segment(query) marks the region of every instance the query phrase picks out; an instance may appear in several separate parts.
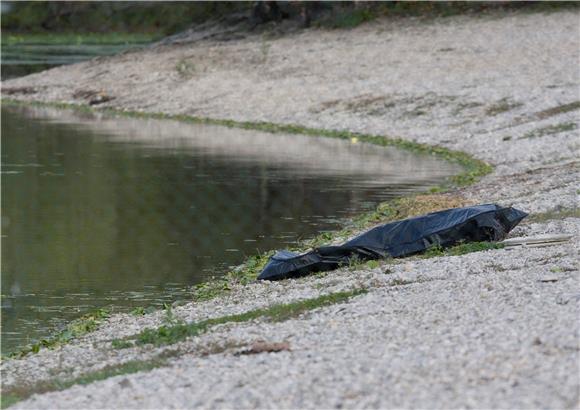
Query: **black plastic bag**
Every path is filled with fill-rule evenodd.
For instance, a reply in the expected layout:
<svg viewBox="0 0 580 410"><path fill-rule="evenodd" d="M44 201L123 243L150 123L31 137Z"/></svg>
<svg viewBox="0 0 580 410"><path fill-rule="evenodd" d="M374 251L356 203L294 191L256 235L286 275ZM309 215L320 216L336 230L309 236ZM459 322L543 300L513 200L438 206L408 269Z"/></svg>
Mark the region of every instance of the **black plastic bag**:
<svg viewBox="0 0 580 410"><path fill-rule="evenodd" d="M446 248L460 243L503 240L512 229L529 214L510 207L501 207L495 204L485 204L476 206L450 209L390 223L376 227L339 246L329 246L316 248L304 254L297 254L286 250L277 252L269 261L258 277L259 280L277 280L302 276L315 272L332 270L347 264L354 258L358 260L369 260L392 257L401 257L419 253L435 246Z"/></svg>

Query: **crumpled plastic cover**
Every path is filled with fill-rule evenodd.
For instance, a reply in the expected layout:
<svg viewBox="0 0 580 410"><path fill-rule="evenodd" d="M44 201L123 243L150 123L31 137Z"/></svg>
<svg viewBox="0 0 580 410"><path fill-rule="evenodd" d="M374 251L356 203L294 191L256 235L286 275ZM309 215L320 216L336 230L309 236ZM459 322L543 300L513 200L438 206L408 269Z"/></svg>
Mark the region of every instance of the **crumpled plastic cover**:
<svg viewBox="0 0 580 410"><path fill-rule="evenodd" d="M484 204L475 206L449 209L378 226L354 238L339 246L329 246L319 247L303 254L299 254L285 250L279 251L271 258L258 277L259 280L278 280L303 276L314 272L327 271L346 265L354 258L360 261L393 257L401 257L419 253L435 246L446 248L460 243L490 241L501 241L528 214L511 207L502 207L496 204Z"/></svg>

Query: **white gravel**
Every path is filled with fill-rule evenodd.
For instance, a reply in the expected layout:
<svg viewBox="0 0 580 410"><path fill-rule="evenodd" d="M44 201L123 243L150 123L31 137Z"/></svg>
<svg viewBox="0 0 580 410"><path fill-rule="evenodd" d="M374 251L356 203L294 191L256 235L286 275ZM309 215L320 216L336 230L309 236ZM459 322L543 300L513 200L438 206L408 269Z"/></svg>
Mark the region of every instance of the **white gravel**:
<svg viewBox="0 0 580 410"><path fill-rule="evenodd" d="M538 223L523 223L513 235L573 234L571 242L553 247L489 251L455 257L402 260L365 271L338 270L327 275L273 283L261 283L239 288L223 299L177 307L174 314L190 322L362 286L372 289L348 303L320 309L297 319L279 323L261 321L220 327L170 348L111 350L108 340L163 323L163 312L140 317L117 315L99 330L65 347L2 363L3 388L21 387L56 378L67 379L116 363L172 354L166 367L34 396L14 408L556 408L579 408L580 328L579 217ZM311 30L279 39L250 38L226 43L204 42L171 46L82 63L6 82L2 88L33 87L39 92L13 98L83 103L71 96L78 89L97 89L117 97L109 104L114 107L252 121L260 120L395 136L466 151L497 166L495 172L477 184L458 193L476 201L510 204L532 213L577 208L579 194L578 139L579 110L550 110L580 101L580 14L568 11L548 14L509 14L503 17L452 17L429 23L412 20L373 23L348 32ZM290 343L290 351L237 356L236 349L258 340ZM196 68L184 78L174 67L182 58L189 59Z"/></svg>

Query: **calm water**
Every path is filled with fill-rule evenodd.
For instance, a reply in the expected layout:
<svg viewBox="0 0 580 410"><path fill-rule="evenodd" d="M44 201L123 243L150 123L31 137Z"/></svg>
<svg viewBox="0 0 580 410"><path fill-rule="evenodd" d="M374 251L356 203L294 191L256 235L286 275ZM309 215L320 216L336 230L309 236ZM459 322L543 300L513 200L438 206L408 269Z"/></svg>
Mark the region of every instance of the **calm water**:
<svg viewBox="0 0 580 410"><path fill-rule="evenodd" d="M341 221L384 200L432 186L459 169L450 164L392 149L331 139L261 133L167 121L126 119L48 109L20 109L3 107L2 115L2 348L4 353L54 331L67 321L98 307L113 305L121 310L139 306L148 306L187 297L187 287L224 272L255 252L284 247L322 231L337 228Z"/></svg>
<svg viewBox="0 0 580 410"><path fill-rule="evenodd" d="M75 63L93 58L99 56L110 55L118 53L138 45L138 43L129 44L81 44L77 45L71 44L18 44L10 45L3 41L1 46L2 52L1 77L3 80L26 75L48 69L56 66Z"/></svg>

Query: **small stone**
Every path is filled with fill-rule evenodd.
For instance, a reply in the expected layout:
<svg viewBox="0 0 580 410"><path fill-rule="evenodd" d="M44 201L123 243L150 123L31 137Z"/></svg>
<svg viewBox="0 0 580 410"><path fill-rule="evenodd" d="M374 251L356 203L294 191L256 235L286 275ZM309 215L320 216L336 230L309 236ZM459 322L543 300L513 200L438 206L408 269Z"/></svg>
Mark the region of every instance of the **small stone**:
<svg viewBox="0 0 580 410"><path fill-rule="evenodd" d="M556 282L560 279L557 276L553 275L546 275L539 279L540 282Z"/></svg>
<svg viewBox="0 0 580 410"><path fill-rule="evenodd" d="M560 305L564 305L568 304L571 300L578 301L580 301L580 293L576 294L561 294L557 297L556 302L556 303Z"/></svg>
<svg viewBox="0 0 580 410"><path fill-rule="evenodd" d="M119 382L120 387L123 388L128 388L132 386L132 384L129 379L125 378Z"/></svg>

